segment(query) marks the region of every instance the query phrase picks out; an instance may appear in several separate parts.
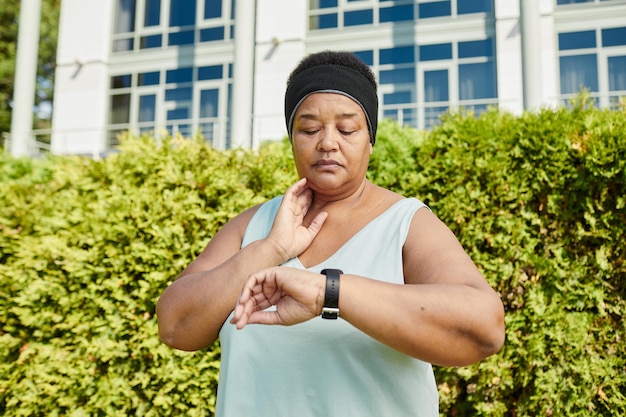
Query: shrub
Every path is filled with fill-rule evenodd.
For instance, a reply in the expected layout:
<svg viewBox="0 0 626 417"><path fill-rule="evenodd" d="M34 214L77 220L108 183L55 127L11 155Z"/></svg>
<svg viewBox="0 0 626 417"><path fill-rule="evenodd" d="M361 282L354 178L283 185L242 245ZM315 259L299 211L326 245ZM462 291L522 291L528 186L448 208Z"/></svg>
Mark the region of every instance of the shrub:
<svg viewBox="0 0 626 417"><path fill-rule="evenodd" d="M159 341L154 310L159 294L209 241L218 228L243 209L282 193L296 178L287 140L265 144L257 151L217 151L198 139L167 138L161 144L148 137L123 137L119 151L102 160L52 155L42 159L17 159L0 155L0 376L0 413L7 416L72 415L213 416L220 355L218 344L193 354L170 350ZM482 114L450 113L428 134L382 121L368 175L377 184L425 201L452 229L504 301L506 309L507 340L502 352L474 365L460 368L436 368L442 415L471 416L597 415L619 416L626 408L626 354L624 344L625 268L626 112L594 109L583 100L570 108L526 113L519 117L494 110Z"/></svg>

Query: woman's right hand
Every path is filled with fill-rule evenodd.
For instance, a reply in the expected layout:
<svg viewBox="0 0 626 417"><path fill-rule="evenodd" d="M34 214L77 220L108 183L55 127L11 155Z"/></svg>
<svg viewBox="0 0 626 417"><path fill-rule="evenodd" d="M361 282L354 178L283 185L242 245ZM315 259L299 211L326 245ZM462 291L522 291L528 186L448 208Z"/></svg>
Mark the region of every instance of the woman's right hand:
<svg viewBox="0 0 626 417"><path fill-rule="evenodd" d="M304 219L307 213L313 197L313 191L308 187L306 178L302 178L288 189L285 193L272 227L267 239L275 244L283 254L287 260L296 257L306 250L320 230L327 217L328 212L321 212L315 216L309 225L304 225Z"/></svg>

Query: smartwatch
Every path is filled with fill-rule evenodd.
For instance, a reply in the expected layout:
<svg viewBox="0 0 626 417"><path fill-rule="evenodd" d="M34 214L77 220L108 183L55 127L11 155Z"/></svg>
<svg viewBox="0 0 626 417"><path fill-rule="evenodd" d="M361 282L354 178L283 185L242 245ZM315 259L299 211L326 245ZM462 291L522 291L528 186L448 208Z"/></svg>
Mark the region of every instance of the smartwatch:
<svg viewBox="0 0 626 417"><path fill-rule="evenodd" d="M325 269L320 272L326 276L325 298L321 317L325 319L337 319L339 316L339 308L338 304L339 300L339 293L340 275L344 272L337 269Z"/></svg>

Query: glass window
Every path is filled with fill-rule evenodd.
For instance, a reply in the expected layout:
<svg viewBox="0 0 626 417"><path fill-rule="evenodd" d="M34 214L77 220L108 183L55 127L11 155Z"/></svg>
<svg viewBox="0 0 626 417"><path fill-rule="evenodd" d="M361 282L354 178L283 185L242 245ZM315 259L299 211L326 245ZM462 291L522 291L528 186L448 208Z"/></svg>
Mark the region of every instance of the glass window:
<svg viewBox="0 0 626 417"><path fill-rule="evenodd" d="M160 22L161 0L145 0L144 26L146 27L155 26L159 26Z"/></svg>
<svg viewBox="0 0 626 417"><path fill-rule="evenodd" d="M415 63L414 50L414 46L406 46L404 47L400 47L385 49L380 49L380 65L390 64Z"/></svg>
<svg viewBox="0 0 626 417"><path fill-rule="evenodd" d="M493 12L493 0L457 0L457 14L483 13L489 13Z"/></svg>
<svg viewBox="0 0 626 417"><path fill-rule="evenodd" d="M170 17L169 26L172 27L190 25L194 25L196 21L196 0L170 0Z"/></svg>
<svg viewBox="0 0 626 417"><path fill-rule="evenodd" d="M110 88L113 89L127 88L131 87L132 78L132 74L127 74L123 75L120 75L111 77L111 84Z"/></svg>
<svg viewBox="0 0 626 417"><path fill-rule="evenodd" d="M385 94L383 96L383 103L386 105L404 104L408 104L413 102L412 95L410 92L406 92L397 92Z"/></svg>
<svg viewBox="0 0 626 417"><path fill-rule="evenodd" d="M444 43L446 44L425 45L419 46L419 60L424 61L441 60L452 59L452 43Z"/></svg>
<svg viewBox="0 0 626 417"><path fill-rule="evenodd" d="M433 70L433 71L424 71L424 102L434 102L449 101L449 95L448 70Z"/></svg>
<svg viewBox="0 0 626 417"><path fill-rule="evenodd" d="M389 7L381 7L379 11L379 19L381 23L387 22L391 22L410 21L414 20L414 9L413 4L408 4L406 5L401 5Z"/></svg>
<svg viewBox="0 0 626 417"><path fill-rule="evenodd" d="M485 40L465 42L459 42L458 47L458 58L483 57L494 57L493 44L492 39L487 39Z"/></svg>
<svg viewBox="0 0 626 417"><path fill-rule="evenodd" d="M562 94L574 94L579 92L582 88L586 88L593 92L598 92L597 54L587 54L586 55L564 56L560 58L560 81Z"/></svg>
<svg viewBox="0 0 626 417"><path fill-rule="evenodd" d="M451 16L451 4L450 0L445 1L437 1L425 3L420 3L418 7L419 7L419 18L428 18L446 16Z"/></svg>
<svg viewBox="0 0 626 417"><path fill-rule="evenodd" d="M135 27L135 19L136 7L135 0L118 0L116 10L114 26L114 33L120 33L133 32Z"/></svg>
<svg viewBox="0 0 626 417"><path fill-rule="evenodd" d="M596 47L596 42L595 31L591 30L591 31L572 32L566 33L559 33L558 38L559 50L569 50L573 49L594 48Z"/></svg>
<svg viewBox="0 0 626 417"><path fill-rule="evenodd" d="M485 63L459 64L459 99L462 100L493 98L497 97L495 79L495 68L492 62Z"/></svg>
<svg viewBox="0 0 626 417"><path fill-rule="evenodd" d="M202 80L221 79L223 75L223 65L216 65L214 66L206 66L198 68L198 80Z"/></svg>
<svg viewBox="0 0 626 417"><path fill-rule="evenodd" d="M194 37L195 33L192 29L191 31L186 31L171 33L169 34L168 41L169 45L174 46L186 45L190 45L194 43Z"/></svg>
<svg viewBox="0 0 626 417"><path fill-rule="evenodd" d="M178 83L191 82L193 79L193 67L188 67L186 68L182 68L171 70L166 71L166 83Z"/></svg>
<svg viewBox="0 0 626 417"><path fill-rule="evenodd" d="M130 94L111 95L111 101L110 124L119 124L128 123L130 119Z"/></svg>
<svg viewBox="0 0 626 417"><path fill-rule="evenodd" d="M616 56L614 57L609 57L608 60L609 84L609 91L626 91L626 56Z"/></svg>
<svg viewBox="0 0 626 417"><path fill-rule="evenodd" d="M165 101L190 101L192 97L193 92L191 87L185 87L181 88L175 88L166 90L165 95Z"/></svg>
<svg viewBox="0 0 626 417"><path fill-rule="evenodd" d="M156 71L155 72L151 72L141 73L138 74L138 86L143 86L158 85L160 82L160 72Z"/></svg>
<svg viewBox="0 0 626 417"><path fill-rule="evenodd" d="M134 41L131 37L127 39L118 39L113 41L113 46L112 48L113 52L121 52L132 51L133 49Z"/></svg>
<svg viewBox="0 0 626 417"><path fill-rule="evenodd" d="M381 70L379 77L379 84L392 84L415 83L415 71L413 67L409 68L404 68L389 70Z"/></svg>
<svg viewBox="0 0 626 417"><path fill-rule="evenodd" d="M372 50L368 50L366 51L358 51L354 52L356 56L360 58L363 62L369 66L373 66L374 64L374 55Z"/></svg>
<svg viewBox="0 0 626 417"><path fill-rule="evenodd" d="M200 42L220 41L224 39L224 34L225 32L224 27L217 27L213 28L202 29L200 32Z"/></svg>
<svg viewBox="0 0 626 417"><path fill-rule="evenodd" d="M601 33L602 33L602 46L606 47L626 45L626 27L619 27L617 28L603 29Z"/></svg>
<svg viewBox="0 0 626 417"><path fill-rule="evenodd" d="M317 9L337 7L338 3L337 0L310 0L310 8L313 9Z"/></svg>
<svg viewBox="0 0 626 417"><path fill-rule="evenodd" d="M218 89L210 89L208 90L202 90L200 93L200 117L205 118L211 118L218 117L219 92Z"/></svg>
<svg viewBox="0 0 626 417"><path fill-rule="evenodd" d="M155 121L156 109L156 94L146 95L140 96L139 101L139 109L138 122L150 122Z"/></svg>
<svg viewBox="0 0 626 417"><path fill-rule="evenodd" d="M205 0L204 5L204 19L219 18L222 16L222 0Z"/></svg>
<svg viewBox="0 0 626 417"><path fill-rule="evenodd" d="M157 34L159 35L143 36L140 39L140 49L143 49L158 48L162 46L162 34Z"/></svg>
<svg viewBox="0 0 626 417"><path fill-rule="evenodd" d="M332 14L327 14L315 16L310 16L310 29L319 29L338 28L338 17L337 13L330 13Z"/></svg>
<svg viewBox="0 0 626 417"><path fill-rule="evenodd" d="M373 12L370 8L366 10L350 11L344 12L344 26L352 26L368 24L373 24Z"/></svg>
<svg viewBox="0 0 626 417"><path fill-rule="evenodd" d="M557 0L557 5L571 4L578 3L592 2L595 0Z"/></svg>

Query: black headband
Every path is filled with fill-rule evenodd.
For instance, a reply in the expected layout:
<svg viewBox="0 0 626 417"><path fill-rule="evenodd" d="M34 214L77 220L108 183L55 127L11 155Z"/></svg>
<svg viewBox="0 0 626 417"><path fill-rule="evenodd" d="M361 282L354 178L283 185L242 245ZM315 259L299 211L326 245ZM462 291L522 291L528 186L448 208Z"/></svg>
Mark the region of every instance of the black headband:
<svg viewBox="0 0 626 417"><path fill-rule="evenodd" d="M292 77L285 95L285 115L288 134L291 140L293 121L297 109L307 96L313 93L320 92L329 92L341 94L350 98L360 105L364 112L367 120L372 145L375 143L378 111L378 99L375 86L362 74L356 70L342 65L321 65L304 70Z"/></svg>

